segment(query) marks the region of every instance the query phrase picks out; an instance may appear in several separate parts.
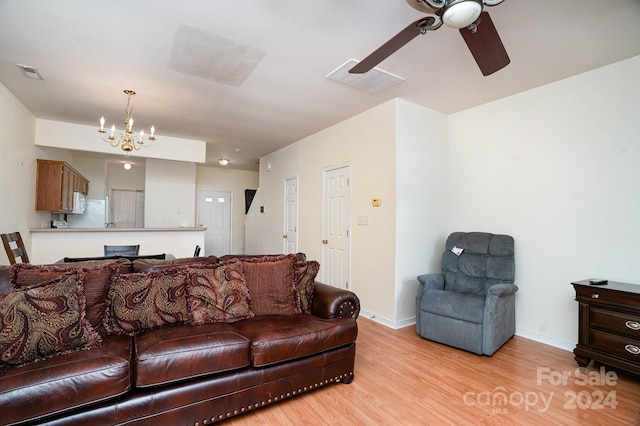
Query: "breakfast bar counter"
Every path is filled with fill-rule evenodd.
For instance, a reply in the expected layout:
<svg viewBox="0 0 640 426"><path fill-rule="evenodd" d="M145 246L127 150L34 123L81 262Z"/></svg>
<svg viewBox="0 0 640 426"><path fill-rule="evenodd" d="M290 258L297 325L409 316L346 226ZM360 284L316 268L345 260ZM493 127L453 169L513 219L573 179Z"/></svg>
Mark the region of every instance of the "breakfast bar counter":
<svg viewBox="0 0 640 426"><path fill-rule="evenodd" d="M140 255L149 255L165 253L172 253L176 258L193 256L196 245L204 248L204 241L206 228L194 227L180 227L178 228L34 228L30 230L31 236L31 249L29 256L32 263L39 264L47 264L54 263L63 257L96 257L104 255L104 245L140 245Z"/></svg>

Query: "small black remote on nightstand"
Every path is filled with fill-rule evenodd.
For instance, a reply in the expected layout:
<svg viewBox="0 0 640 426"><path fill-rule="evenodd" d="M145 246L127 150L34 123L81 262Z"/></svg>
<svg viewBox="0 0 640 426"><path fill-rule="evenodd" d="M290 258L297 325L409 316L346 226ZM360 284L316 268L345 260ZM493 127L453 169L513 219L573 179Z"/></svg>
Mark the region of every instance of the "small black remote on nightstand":
<svg viewBox="0 0 640 426"><path fill-rule="evenodd" d="M590 285L604 285L608 284L608 280L604 279L590 279L589 281Z"/></svg>

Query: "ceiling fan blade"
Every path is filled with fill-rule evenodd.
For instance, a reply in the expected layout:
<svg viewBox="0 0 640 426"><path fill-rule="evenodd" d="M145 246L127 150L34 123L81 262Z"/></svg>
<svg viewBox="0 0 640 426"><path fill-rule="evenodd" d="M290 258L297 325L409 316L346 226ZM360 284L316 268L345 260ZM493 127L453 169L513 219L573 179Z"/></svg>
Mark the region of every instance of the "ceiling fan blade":
<svg viewBox="0 0 640 426"><path fill-rule="evenodd" d="M475 33L468 28L463 28L459 30L462 36L484 76L489 75L503 68L509 64L510 60L490 16L487 12L482 12L480 16L480 20Z"/></svg>
<svg viewBox="0 0 640 426"><path fill-rule="evenodd" d="M368 56L355 66L350 69L349 73L359 74L366 73L417 36L425 31L427 27L431 27L435 23L435 18L431 17L425 17L413 22Z"/></svg>

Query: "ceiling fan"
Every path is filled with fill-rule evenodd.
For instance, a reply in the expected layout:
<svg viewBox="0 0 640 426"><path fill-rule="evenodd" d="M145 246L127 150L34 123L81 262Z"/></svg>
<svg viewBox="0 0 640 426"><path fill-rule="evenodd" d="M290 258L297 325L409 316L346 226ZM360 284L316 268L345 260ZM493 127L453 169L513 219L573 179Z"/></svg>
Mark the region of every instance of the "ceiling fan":
<svg viewBox="0 0 640 426"><path fill-rule="evenodd" d="M439 29L444 24L450 27L459 29L462 36L484 76L489 75L503 68L509 64L510 60L489 14L483 11L484 6L494 6L505 0L405 0L409 5L420 11L435 15L425 17L413 22L351 69L349 73L359 74L366 73L418 35Z"/></svg>

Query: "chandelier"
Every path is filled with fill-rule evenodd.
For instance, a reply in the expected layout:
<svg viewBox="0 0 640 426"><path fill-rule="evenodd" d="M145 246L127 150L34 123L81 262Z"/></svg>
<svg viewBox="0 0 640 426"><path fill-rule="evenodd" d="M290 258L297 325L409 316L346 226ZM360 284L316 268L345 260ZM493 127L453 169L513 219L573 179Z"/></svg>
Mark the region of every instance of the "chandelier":
<svg viewBox="0 0 640 426"><path fill-rule="evenodd" d="M131 115L133 109L130 105L131 96L137 94L132 90L124 90L124 92L128 97L125 111L127 116L124 133L120 133L116 135L116 129L115 125L112 125L109 136L102 139L113 147L120 146L123 151L125 156L128 156L131 151L138 150L143 147L148 147L156 140L155 135L155 128L153 125L150 129L151 133L146 143L144 139L144 131L141 130L138 137L133 131L133 119ZM99 133L106 134L106 131L104 127L105 121L104 117L101 116Z"/></svg>

